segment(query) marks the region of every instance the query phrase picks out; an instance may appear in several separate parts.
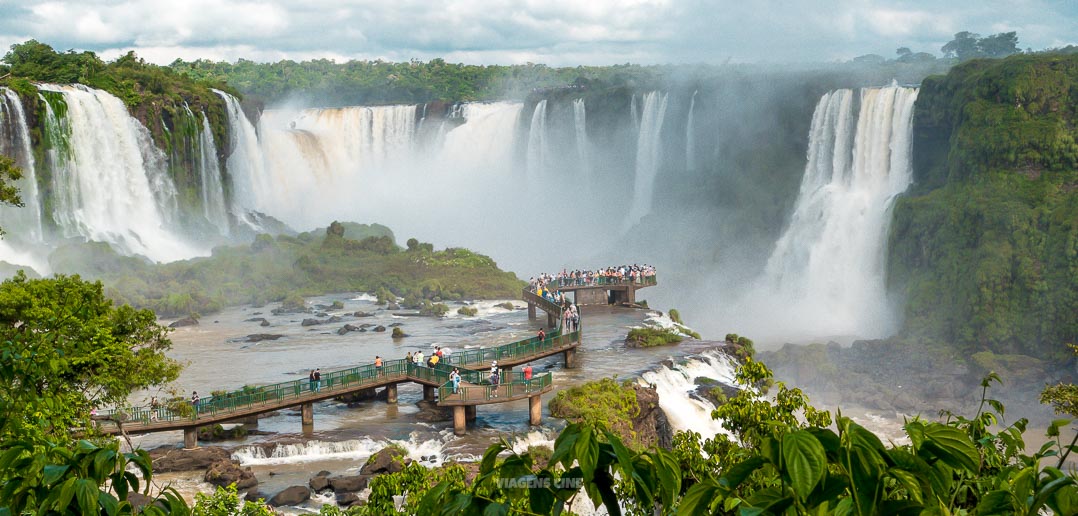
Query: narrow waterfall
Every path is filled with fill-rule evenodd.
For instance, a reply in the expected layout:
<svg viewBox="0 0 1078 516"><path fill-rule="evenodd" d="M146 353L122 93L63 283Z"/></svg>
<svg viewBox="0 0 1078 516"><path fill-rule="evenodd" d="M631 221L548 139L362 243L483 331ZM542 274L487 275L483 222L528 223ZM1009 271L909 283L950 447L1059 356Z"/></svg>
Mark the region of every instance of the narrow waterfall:
<svg viewBox="0 0 1078 516"><path fill-rule="evenodd" d="M589 192L592 186L591 169L589 158L586 122L586 109L584 99L580 98L573 101L573 106L575 137L577 152L582 174L579 181L584 185L586 190Z"/></svg>
<svg viewBox="0 0 1078 516"><path fill-rule="evenodd" d="M44 128L52 179L53 217L65 236L80 236L91 240L108 242L125 254L140 254L156 261L168 261L195 256L206 252L187 243L170 227L169 220L176 212L176 190L166 172L164 154L154 146L147 129L129 114L122 101L108 93L83 86L38 84L47 107ZM63 106L63 113L57 113L53 103Z"/></svg>
<svg viewBox="0 0 1078 516"><path fill-rule="evenodd" d="M826 334L878 338L891 334L898 324L885 289L885 247L893 201L912 181L910 158L913 107L918 89L893 86L861 90L857 111L852 90L838 90L824 95L817 105L812 121L806 168L791 220L766 264L764 289L773 295L772 307L783 312L785 326L817 335Z"/></svg>
<svg viewBox="0 0 1078 516"><path fill-rule="evenodd" d="M691 171L695 170L696 157L695 156L695 140L694 119L695 101L698 91L693 91L687 116L686 129L686 170Z"/></svg>
<svg viewBox="0 0 1078 516"><path fill-rule="evenodd" d="M640 112L637 100L636 94L632 94L631 98L630 107L630 111L633 124L634 130L639 131L640 129Z"/></svg>
<svg viewBox="0 0 1078 516"><path fill-rule="evenodd" d="M42 216L33 151L31 147L31 139L22 102L17 93L7 88L0 87L4 97L0 101L0 153L13 158L16 164L23 172L23 177L17 183L24 206L20 208L0 206L0 224L8 233L7 237L33 242L40 242L43 238Z"/></svg>
<svg viewBox="0 0 1078 516"><path fill-rule="evenodd" d="M721 422L712 418L711 414L715 407L712 401L696 393L700 387L695 381L699 378L708 378L730 387L737 385L734 380L736 364L730 357L721 352L712 350L690 358L684 363L660 366L657 370L645 372L642 376L643 380L649 384L654 385L659 396L659 403L671 425L675 431L694 431L700 433L702 437L709 438L719 433L729 433L721 426Z"/></svg>
<svg viewBox="0 0 1078 516"><path fill-rule="evenodd" d="M217 227L221 235L228 236L230 232L230 226L226 204L222 179L216 152L216 146L206 113L201 113L202 126L199 135L199 171L201 195L203 214L210 223Z"/></svg>
<svg viewBox="0 0 1078 516"><path fill-rule="evenodd" d="M541 187L540 183L545 174L548 156L546 132L546 111L547 101L545 99L539 101L536 105L532 116L528 138L526 169L529 189L533 191Z"/></svg>
<svg viewBox="0 0 1078 516"><path fill-rule="evenodd" d="M667 94L654 91L644 95L642 112L640 118L636 158L636 172L631 206L625 221L623 230L627 231L651 211L654 182L661 163L661 134L667 103Z"/></svg>
<svg viewBox="0 0 1078 516"><path fill-rule="evenodd" d="M273 192L273 186L266 177L262 153L257 132L242 110L238 99L227 93L214 89L214 93L221 97L225 102L229 126L229 155L226 161L226 167L231 183L232 200L230 209L238 220L251 224L247 216L248 210L266 211L266 207L260 203L268 193Z"/></svg>

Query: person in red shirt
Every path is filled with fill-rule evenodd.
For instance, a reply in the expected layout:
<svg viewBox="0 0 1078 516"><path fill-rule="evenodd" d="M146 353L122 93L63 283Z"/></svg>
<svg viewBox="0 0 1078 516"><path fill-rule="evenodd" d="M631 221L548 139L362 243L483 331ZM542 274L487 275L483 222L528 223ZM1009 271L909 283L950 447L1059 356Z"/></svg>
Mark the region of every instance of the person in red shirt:
<svg viewBox="0 0 1078 516"><path fill-rule="evenodd" d="M530 384L533 374L533 370L531 365L527 364L523 369L523 373L526 387L526 392L530 392Z"/></svg>

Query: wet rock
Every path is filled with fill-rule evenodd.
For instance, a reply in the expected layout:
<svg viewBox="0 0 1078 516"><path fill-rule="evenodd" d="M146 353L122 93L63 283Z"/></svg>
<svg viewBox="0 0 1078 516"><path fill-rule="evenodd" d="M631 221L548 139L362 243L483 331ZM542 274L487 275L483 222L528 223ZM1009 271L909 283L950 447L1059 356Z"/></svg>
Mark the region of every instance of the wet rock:
<svg viewBox="0 0 1078 516"><path fill-rule="evenodd" d="M403 323L402 323L396 322L398 323L392 323L387 326L389 327L399 327L403 326Z"/></svg>
<svg viewBox="0 0 1078 516"><path fill-rule="evenodd" d="M363 501L357 493L351 492L337 494L336 499L337 505L344 508L355 506L363 505Z"/></svg>
<svg viewBox="0 0 1078 516"><path fill-rule="evenodd" d="M169 328L175 328L191 326L196 326L199 324L197 319L191 316L188 316L173 322L174 323L169 324Z"/></svg>
<svg viewBox="0 0 1078 516"><path fill-rule="evenodd" d="M388 305L385 309L392 310L399 310L402 308L396 303L388 303Z"/></svg>
<svg viewBox="0 0 1078 516"><path fill-rule="evenodd" d="M204 480L209 483L217 486L224 487L232 484L236 484L237 489L245 489L255 486L258 482L253 472L250 467L244 468L239 466L238 462L229 459L218 461L210 465L204 476Z"/></svg>
<svg viewBox="0 0 1078 516"><path fill-rule="evenodd" d="M244 496L244 500L250 502L256 502L259 500L265 500L265 495L261 493L257 487L248 490Z"/></svg>
<svg viewBox="0 0 1078 516"><path fill-rule="evenodd" d="M371 475L383 473L394 473L403 470L404 466L404 459L399 449L391 446L382 449L370 458L366 464L360 470L361 475Z"/></svg>
<svg viewBox="0 0 1078 516"><path fill-rule="evenodd" d="M322 318L329 317L329 315L327 312L321 311L314 314L316 315L314 316Z"/></svg>
<svg viewBox="0 0 1078 516"><path fill-rule="evenodd" d="M375 314L362 311L357 311L352 314L353 316L358 318L369 317L373 317L376 315Z"/></svg>
<svg viewBox="0 0 1078 516"><path fill-rule="evenodd" d="M268 320L263 319L260 324L260 326L265 327L271 326Z"/></svg>
<svg viewBox="0 0 1078 516"><path fill-rule="evenodd" d="M350 324L346 324L336 331L338 335L344 335L350 332L359 331L363 329L357 326Z"/></svg>
<svg viewBox="0 0 1078 516"><path fill-rule="evenodd" d="M311 493L310 489L306 486L291 486L280 492L270 499L268 504L275 507L288 506L296 506L310 499Z"/></svg>
<svg viewBox="0 0 1078 516"><path fill-rule="evenodd" d="M636 433L640 442L650 445L655 445L665 449L670 449L672 445L673 430L665 414L659 406L659 397L655 389L638 385L632 386L636 392L639 413L632 420L632 428Z"/></svg>
<svg viewBox="0 0 1078 516"><path fill-rule="evenodd" d="M245 320L245 322L257 322L261 325L259 326L265 327L270 326L270 322L265 318L250 318Z"/></svg>
<svg viewBox="0 0 1078 516"><path fill-rule="evenodd" d="M394 312L392 315L400 317L420 317L433 316L433 314L426 314L419 312Z"/></svg>
<svg viewBox="0 0 1078 516"><path fill-rule="evenodd" d="M309 480L309 487L314 492L320 492L330 488L330 482L328 477L329 473L328 471L322 471Z"/></svg>
<svg viewBox="0 0 1078 516"><path fill-rule="evenodd" d="M202 447L190 450L175 448L157 448L149 452L152 462L153 472L158 473L201 470L208 468L211 464L223 460L229 460L231 455L228 451L217 447Z"/></svg>
<svg viewBox="0 0 1078 516"><path fill-rule="evenodd" d="M452 409L449 407L440 407L434 402L420 400L416 405L421 410L413 416L417 421L430 423L448 421L452 420Z"/></svg>
<svg viewBox="0 0 1078 516"><path fill-rule="evenodd" d="M372 475L357 475L353 476L341 476L328 478L328 482L331 488L335 493L352 492L359 492L366 488Z"/></svg>
<svg viewBox="0 0 1078 516"><path fill-rule="evenodd" d="M312 318L306 318L302 320L301 325L305 327L309 326L313 326L323 324L323 320Z"/></svg>
<svg viewBox="0 0 1078 516"><path fill-rule="evenodd" d="M379 325L374 328L373 331L378 332L385 332L387 327Z"/></svg>

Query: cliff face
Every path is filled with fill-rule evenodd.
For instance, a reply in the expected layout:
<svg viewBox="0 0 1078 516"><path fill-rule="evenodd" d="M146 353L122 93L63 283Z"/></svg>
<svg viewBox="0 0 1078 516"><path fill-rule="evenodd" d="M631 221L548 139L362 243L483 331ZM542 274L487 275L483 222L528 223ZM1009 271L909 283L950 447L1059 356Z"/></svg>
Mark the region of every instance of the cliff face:
<svg viewBox="0 0 1078 516"><path fill-rule="evenodd" d="M1043 358L1067 356L1064 344L1078 339L1078 207L1078 55L1045 55L1020 55L1003 60L976 60L953 68L946 76L927 77L920 91L914 118L914 174L916 183L909 195L896 204L889 248L890 282L906 299L904 334L947 339L966 351L1025 354Z"/></svg>

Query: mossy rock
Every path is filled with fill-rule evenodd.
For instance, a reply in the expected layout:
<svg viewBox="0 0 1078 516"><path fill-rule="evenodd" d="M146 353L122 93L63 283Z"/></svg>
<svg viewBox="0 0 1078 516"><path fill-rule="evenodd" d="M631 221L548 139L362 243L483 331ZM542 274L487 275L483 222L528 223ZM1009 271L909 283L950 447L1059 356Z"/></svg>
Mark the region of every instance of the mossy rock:
<svg viewBox="0 0 1078 516"><path fill-rule="evenodd" d="M640 348L655 347L660 346L678 344L684 339L677 331L670 329L647 327L642 328L633 328L628 334L625 340L626 347Z"/></svg>
<svg viewBox="0 0 1078 516"><path fill-rule="evenodd" d="M508 302L501 303L494 306L499 307L508 310L515 310L515 305L511 302L506 301Z"/></svg>
<svg viewBox="0 0 1078 516"><path fill-rule="evenodd" d="M403 332L400 327L394 327L392 331L391 337L395 339L403 338L409 336Z"/></svg>
<svg viewBox="0 0 1078 516"><path fill-rule="evenodd" d="M478 309L474 307L469 306L460 307L457 311L459 315L475 317L478 313Z"/></svg>

